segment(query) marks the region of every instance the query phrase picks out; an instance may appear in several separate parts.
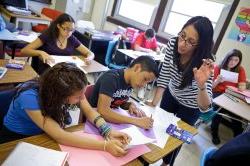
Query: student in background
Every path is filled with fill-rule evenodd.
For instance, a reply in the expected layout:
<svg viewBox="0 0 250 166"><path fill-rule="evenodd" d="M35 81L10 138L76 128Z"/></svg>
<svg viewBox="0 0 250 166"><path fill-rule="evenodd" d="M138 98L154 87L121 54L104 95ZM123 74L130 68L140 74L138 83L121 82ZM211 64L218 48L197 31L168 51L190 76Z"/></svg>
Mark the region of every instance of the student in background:
<svg viewBox="0 0 250 166"><path fill-rule="evenodd" d="M159 52L160 50L157 44L156 38L155 37L155 33L154 29L147 29L146 31L139 34L136 38L132 46L134 50L139 51L145 52L149 53L154 51Z"/></svg>
<svg viewBox="0 0 250 166"><path fill-rule="evenodd" d="M206 111L211 107L212 99L212 83L213 63L213 58L211 53L213 41L213 27L210 20L208 18L200 16L196 16L187 21L177 36L170 39L167 45L165 58L162 67L157 83L157 88L156 93L152 101L148 101L147 104L154 107L161 100L160 107L169 112L174 114L182 120L190 125L194 125L200 115L200 111ZM163 158L163 162L162 165L168 165L172 166L180 148Z"/></svg>
<svg viewBox="0 0 250 166"><path fill-rule="evenodd" d="M84 60L87 64L91 62L90 61L94 59L94 54L87 48L81 44L79 40L72 35L75 29L75 22L73 18L69 15L67 14L62 14L55 20L51 23L48 29L39 36L36 40L29 44L21 50L22 55L27 56L33 57L32 60L32 67L36 70L38 74L42 74L49 66L45 63L52 60L50 55L63 55L68 56L73 55L74 51L76 50L82 54L85 58Z"/></svg>
<svg viewBox="0 0 250 166"><path fill-rule="evenodd" d="M147 129L152 128L153 124L153 120L151 117L147 117L143 111L136 107L134 103L128 101L131 94L134 88L142 88L148 83L155 79L158 75L158 66L156 62L152 58L148 56L140 56L133 61L127 69L115 70L110 70L103 74L97 81L94 86L93 93L89 99L88 99L92 107L97 107L97 111L103 116L105 120L115 123L126 123L135 125L139 127ZM119 107L126 110L131 114L136 116L132 117L129 117L118 113L112 110L112 108L117 108Z"/></svg>
<svg viewBox="0 0 250 166"><path fill-rule="evenodd" d="M72 63L59 63L45 72L44 74L37 79L23 84L17 87L17 90L13 100L11 103L7 114L4 118L4 122L3 127L0 131L0 143L2 143L46 132L51 137L61 144L73 146L81 148L101 150L107 151L115 156L121 156L126 154L124 148L125 142L129 142L130 138L124 133L112 130L110 127L100 115L100 114L93 110L86 99L84 94L87 83L87 79L84 73ZM79 104L81 109L90 122L94 123L99 130L102 136L108 140L104 141L83 137L73 134L64 130L65 124L64 122L66 113L70 105L74 105Z"/></svg>
<svg viewBox="0 0 250 166"><path fill-rule="evenodd" d="M221 165L232 166L239 165L240 162L241 164L246 166L250 165L250 132L248 131L236 137L225 144L221 147L206 161L205 166L223 166Z"/></svg>
<svg viewBox="0 0 250 166"><path fill-rule="evenodd" d="M241 90L245 90L246 88L246 74L244 69L241 65L242 59L242 55L241 51L236 49L233 49L227 53L221 64L217 66L216 64L214 67L214 73L213 92L213 96L214 98L224 93L227 86L230 86L237 87ZM211 126L212 138L212 142L216 145L220 143L220 139L218 133L219 126L220 122L224 119L219 115L217 115L213 118ZM239 82L235 83L223 80L225 79L220 74L221 69L227 70L229 71L238 73L238 81ZM229 121L225 121L233 131L234 135L235 136L239 135L243 130L241 122L232 119L231 124ZM224 110L220 110L220 112L225 112L231 116L240 119L240 118L234 115L223 109ZM219 107L214 107L217 108Z"/></svg>

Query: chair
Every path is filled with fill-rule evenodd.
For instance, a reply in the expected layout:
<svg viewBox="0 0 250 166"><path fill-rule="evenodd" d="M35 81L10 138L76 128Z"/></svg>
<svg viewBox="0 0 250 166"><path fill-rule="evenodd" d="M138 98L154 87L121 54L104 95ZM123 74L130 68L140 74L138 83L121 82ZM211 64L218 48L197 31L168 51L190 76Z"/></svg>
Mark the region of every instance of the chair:
<svg viewBox="0 0 250 166"><path fill-rule="evenodd" d="M203 153L200 160L200 166L205 166L207 160L211 158L211 157L217 150L217 148L215 147L211 147L207 149L203 152Z"/></svg>
<svg viewBox="0 0 250 166"><path fill-rule="evenodd" d="M1 129L3 125L3 121L4 117L8 111L10 104L14 96L15 92L15 88L11 89L5 90L0 91L0 102L1 100L0 105L0 129Z"/></svg>
<svg viewBox="0 0 250 166"><path fill-rule="evenodd" d="M89 100L92 94L94 89L94 85L88 85L85 92L85 97Z"/></svg>
<svg viewBox="0 0 250 166"><path fill-rule="evenodd" d="M53 22L58 16L59 16L63 13L62 12L54 9L48 8L46 8L46 7L42 9L41 14L42 14L52 19ZM41 32L47 29L48 27L48 25L44 24L39 24L37 25L32 27L32 30L36 32Z"/></svg>
<svg viewBox="0 0 250 166"><path fill-rule="evenodd" d="M113 62L112 57L114 53L116 50L116 48L119 42L119 39L114 39L110 41L109 42L105 58L105 63L109 68L114 69L122 69L127 67L128 66L121 65L117 65Z"/></svg>

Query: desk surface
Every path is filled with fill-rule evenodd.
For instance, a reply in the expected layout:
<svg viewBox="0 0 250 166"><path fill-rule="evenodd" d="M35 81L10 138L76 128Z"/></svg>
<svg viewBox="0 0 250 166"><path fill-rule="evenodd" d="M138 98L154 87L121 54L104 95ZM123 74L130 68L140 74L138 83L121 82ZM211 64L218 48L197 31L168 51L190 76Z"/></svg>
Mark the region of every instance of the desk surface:
<svg viewBox="0 0 250 166"><path fill-rule="evenodd" d="M90 65L85 66L81 67L88 73L86 74L97 73L104 72L108 70L109 70L109 68L105 66L94 60L92 60ZM79 56L80 60L81 59L85 58L83 56Z"/></svg>
<svg viewBox="0 0 250 166"><path fill-rule="evenodd" d="M119 49L116 51L120 51L119 52L124 54L134 59L138 57L143 55L147 55L152 57L157 61L163 62L164 60L165 55L162 53L158 54L160 55L156 54L156 52L148 53L139 51L135 51L130 49Z"/></svg>
<svg viewBox="0 0 250 166"><path fill-rule="evenodd" d="M32 79L37 76L38 76L37 74L29 64L26 64L23 70L9 69L7 71L4 76L0 79L0 84L8 84L24 82ZM0 60L0 66L5 66L5 64L9 61L7 60Z"/></svg>
<svg viewBox="0 0 250 166"><path fill-rule="evenodd" d="M250 121L250 105L249 105L241 100L237 98L236 97L237 101L231 99L224 94L223 94L213 99L213 101L214 103L223 108L231 112L236 115L240 116L242 118L248 120L246 121Z"/></svg>
<svg viewBox="0 0 250 166"><path fill-rule="evenodd" d="M9 11L2 6L0 6L0 11L5 14L11 17L22 18L32 19L41 20L51 21L51 19L42 14L39 16L41 17L39 17L32 15L26 15L28 16L24 15L21 15L15 14Z"/></svg>
<svg viewBox="0 0 250 166"><path fill-rule="evenodd" d="M15 37L17 36L9 31L10 30L5 29L1 31L0 32L0 40L11 41L18 41L19 39Z"/></svg>
<svg viewBox="0 0 250 166"><path fill-rule="evenodd" d="M19 141L22 141L30 143L36 145L52 149L56 150L60 150L60 148L58 144L46 134L42 134L40 135L34 136L25 138L20 140L8 142L9 143L0 144L0 164L4 161L9 154L14 148ZM130 166L142 166L142 163L137 159L136 159L125 165ZM78 131L83 129L83 125L81 124L76 126L68 128L67 130L70 131Z"/></svg>

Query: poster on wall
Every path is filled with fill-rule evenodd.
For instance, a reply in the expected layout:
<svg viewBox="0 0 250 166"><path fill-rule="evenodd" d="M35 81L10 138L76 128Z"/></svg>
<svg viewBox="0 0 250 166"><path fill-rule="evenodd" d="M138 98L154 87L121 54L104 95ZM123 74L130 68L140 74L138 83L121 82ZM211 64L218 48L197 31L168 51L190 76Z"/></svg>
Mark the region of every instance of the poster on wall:
<svg viewBox="0 0 250 166"><path fill-rule="evenodd" d="M236 18L235 23L232 28L229 34L228 38L231 39L247 44L250 44L250 8L246 8L242 7Z"/></svg>

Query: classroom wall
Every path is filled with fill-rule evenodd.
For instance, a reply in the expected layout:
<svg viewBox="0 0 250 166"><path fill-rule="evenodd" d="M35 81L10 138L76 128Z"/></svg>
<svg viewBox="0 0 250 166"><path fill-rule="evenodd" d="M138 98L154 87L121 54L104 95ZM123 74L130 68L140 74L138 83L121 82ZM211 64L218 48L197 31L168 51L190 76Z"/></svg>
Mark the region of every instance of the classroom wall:
<svg viewBox="0 0 250 166"><path fill-rule="evenodd" d="M250 45L248 45L238 42L234 40L228 39L228 36L230 31L232 27L235 23L235 20L239 12L241 7L246 7L250 8L250 1L248 0L240 0L240 2L232 18L224 36L217 52L216 55L217 60L216 61L217 63L221 61L226 53L231 49L234 48L241 50L241 51L243 55L243 60L242 64L246 70L248 80L249 78L250 80Z"/></svg>
<svg viewBox="0 0 250 166"><path fill-rule="evenodd" d="M240 0L240 2L236 10L228 27L221 43L216 54L217 59L216 62L217 64L230 49L235 48L241 50L243 54L243 66L245 67L247 74L248 79L250 79L250 45L246 45L239 42L228 39L228 35L231 29L231 28L234 24L235 19L241 7L250 7L250 1L248 0ZM92 21L98 29L110 30L112 31L116 29L117 27L118 26L109 22L105 21L105 23L102 28L101 25L101 21L107 17L105 16L110 16L111 14L112 9L114 1L115 0L96 0L94 6L92 18ZM105 11L105 5L107 1L108 2L108 6L106 14Z"/></svg>

